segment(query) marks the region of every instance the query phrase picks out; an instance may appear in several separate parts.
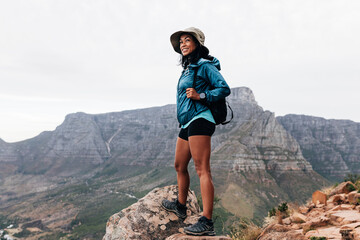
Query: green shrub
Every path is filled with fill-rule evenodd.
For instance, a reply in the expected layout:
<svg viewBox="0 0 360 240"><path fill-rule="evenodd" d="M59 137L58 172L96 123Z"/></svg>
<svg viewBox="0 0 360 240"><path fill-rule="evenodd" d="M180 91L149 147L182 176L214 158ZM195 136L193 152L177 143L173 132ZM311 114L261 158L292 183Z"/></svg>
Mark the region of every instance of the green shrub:
<svg viewBox="0 0 360 240"><path fill-rule="evenodd" d="M42 236L37 240L55 240L64 239L64 238L63 237L67 236L67 234L62 232L56 232L54 233L43 236ZM65 238L65 239L69 239L70 238Z"/></svg>
<svg viewBox="0 0 360 240"><path fill-rule="evenodd" d="M29 236L30 234L31 236L31 232L29 230L25 229L21 230L23 231L14 234L14 237L21 238L25 238Z"/></svg>
<svg viewBox="0 0 360 240"><path fill-rule="evenodd" d="M350 181L355 184L359 179L360 181L360 176L356 174L352 174L350 173L345 176L347 177L344 177L344 182Z"/></svg>
<svg viewBox="0 0 360 240"><path fill-rule="evenodd" d="M288 207L287 202L285 202L281 203L278 207L278 210L283 213L285 213L288 209Z"/></svg>
<svg viewBox="0 0 360 240"><path fill-rule="evenodd" d="M5 228L11 224L13 224L13 222L7 219L4 215L0 215L0 229L4 229Z"/></svg>
<svg viewBox="0 0 360 240"><path fill-rule="evenodd" d="M278 209L279 212L283 213L287 213L288 207L287 202L284 202L280 204L277 207L277 209L274 207L268 211L268 216L271 217L276 216L276 213Z"/></svg>
<svg viewBox="0 0 360 240"><path fill-rule="evenodd" d="M327 240L327 238L325 237L316 237L312 236L314 237L310 237L310 240Z"/></svg>
<svg viewBox="0 0 360 240"><path fill-rule="evenodd" d="M271 209L270 209L268 213L269 217L272 217L276 215L276 211L275 207Z"/></svg>
<svg viewBox="0 0 360 240"><path fill-rule="evenodd" d="M6 240L3 236L7 235L8 233L5 229L1 235L0 233L0 240Z"/></svg>
<svg viewBox="0 0 360 240"><path fill-rule="evenodd" d="M80 221L79 219L73 219L70 224L71 227L73 227L77 225L79 225Z"/></svg>
<svg viewBox="0 0 360 240"><path fill-rule="evenodd" d="M354 185L350 184L349 184L345 187L351 192L356 190L356 189Z"/></svg>

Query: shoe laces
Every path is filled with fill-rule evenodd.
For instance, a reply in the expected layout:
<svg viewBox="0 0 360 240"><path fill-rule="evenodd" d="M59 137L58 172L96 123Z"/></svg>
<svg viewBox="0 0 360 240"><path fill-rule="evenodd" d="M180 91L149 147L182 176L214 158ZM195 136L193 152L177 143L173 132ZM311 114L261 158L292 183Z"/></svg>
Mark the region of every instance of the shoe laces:
<svg viewBox="0 0 360 240"><path fill-rule="evenodd" d="M206 225L204 226L208 226L207 221L207 219L203 216L204 217L200 217L197 222L192 226L195 228L200 227Z"/></svg>

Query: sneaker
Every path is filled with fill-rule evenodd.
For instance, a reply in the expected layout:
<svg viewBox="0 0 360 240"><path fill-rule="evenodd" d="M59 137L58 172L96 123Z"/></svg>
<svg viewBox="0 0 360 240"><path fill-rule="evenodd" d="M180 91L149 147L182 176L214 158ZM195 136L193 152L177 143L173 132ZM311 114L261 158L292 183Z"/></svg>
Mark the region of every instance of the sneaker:
<svg viewBox="0 0 360 240"><path fill-rule="evenodd" d="M184 228L184 232L189 235L202 236L213 236L217 235L215 234L213 221L208 219L204 216L203 216L199 218L198 222L188 227L186 227Z"/></svg>
<svg viewBox="0 0 360 240"><path fill-rule="evenodd" d="M180 203L179 203L177 199L173 201L171 201L164 199L161 204L162 207L166 210L172 212L174 212L176 216L177 216L182 220L183 220L187 217L186 210L187 212L187 207L184 205Z"/></svg>

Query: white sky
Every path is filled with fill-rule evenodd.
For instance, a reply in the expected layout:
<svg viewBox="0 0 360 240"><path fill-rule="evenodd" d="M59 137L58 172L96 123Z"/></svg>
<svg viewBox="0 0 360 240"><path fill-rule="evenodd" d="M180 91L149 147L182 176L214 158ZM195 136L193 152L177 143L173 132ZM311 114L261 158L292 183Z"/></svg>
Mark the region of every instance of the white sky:
<svg viewBox="0 0 360 240"><path fill-rule="evenodd" d="M292 113L339 119L347 119L360 122L360 0L222 0L184 0L180 1L154 0L0 0L0 138L8 142L18 141L33 137L45 130L53 130L64 121L65 115L75 112L100 113L163 105L175 103L176 85L181 69L178 65L178 54L173 51L168 37L174 32L192 26L202 29L206 36L205 44L221 62L223 75L231 87L245 86L251 88L259 105L279 116Z"/></svg>

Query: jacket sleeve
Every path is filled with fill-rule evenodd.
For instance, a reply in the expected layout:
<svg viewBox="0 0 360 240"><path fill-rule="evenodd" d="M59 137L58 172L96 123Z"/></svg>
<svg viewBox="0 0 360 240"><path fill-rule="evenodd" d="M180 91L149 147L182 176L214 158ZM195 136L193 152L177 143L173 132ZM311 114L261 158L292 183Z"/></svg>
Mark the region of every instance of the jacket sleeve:
<svg viewBox="0 0 360 240"><path fill-rule="evenodd" d="M205 92L206 96L206 101L209 102L215 102L230 95L230 89L228 85L223 77L217 68L211 64L204 64L204 73L206 77L209 81L210 86L210 90L206 90Z"/></svg>

